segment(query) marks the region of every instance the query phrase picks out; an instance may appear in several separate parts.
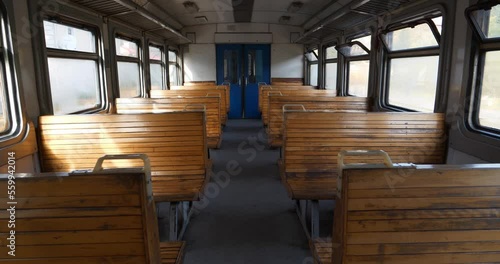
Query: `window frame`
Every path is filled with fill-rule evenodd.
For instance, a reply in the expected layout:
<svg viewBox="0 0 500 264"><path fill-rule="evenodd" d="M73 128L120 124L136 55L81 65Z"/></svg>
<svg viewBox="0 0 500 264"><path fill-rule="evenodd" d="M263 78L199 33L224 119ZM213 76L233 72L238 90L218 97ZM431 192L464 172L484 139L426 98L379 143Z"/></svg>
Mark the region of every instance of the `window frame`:
<svg viewBox="0 0 500 264"><path fill-rule="evenodd" d="M105 110L107 106L107 94L104 70L104 63L101 58L103 53L101 48L102 44L102 37L100 28L96 25L81 21L77 21L64 15L48 15L41 20L42 26L41 24L43 35L43 45L42 49L44 49L48 92L47 97L49 99L48 103L50 107L50 114L54 115L53 101L52 96L50 77L50 70L48 64L49 58L57 58L81 60L91 60L96 62L97 68L98 89L100 102L98 106L64 114L71 114L94 113ZM52 48L47 47L45 40L44 23L46 21L62 25L72 27L79 29L84 29L93 33L95 40L95 53L65 50Z"/></svg>
<svg viewBox="0 0 500 264"><path fill-rule="evenodd" d="M168 89L167 80L168 82L167 75L167 67L166 58L169 54L164 51L167 50L164 44L159 44L159 42L149 40L148 43L148 49L146 59L148 67L149 77L148 87L148 91L152 90L151 66L152 64L161 65L162 83L161 90L165 90ZM150 57L150 48L152 47L160 49L161 53L161 60L152 60Z"/></svg>
<svg viewBox="0 0 500 264"><path fill-rule="evenodd" d="M180 65L180 60L179 51L175 49L169 48L168 49L168 53L167 51L166 55L168 62L168 88L169 90L171 86L176 86L182 85L182 79L181 77L182 73ZM170 69L171 67L175 67L175 69L177 76L177 82L173 85L171 83L170 73ZM170 61L169 55L169 52L173 52L176 56L176 62Z"/></svg>
<svg viewBox="0 0 500 264"><path fill-rule="evenodd" d="M311 66L313 65L317 65L318 67L318 72L317 76L316 85L314 86L319 86L319 69L320 71L319 62L319 57L315 50L318 50L318 54L319 52L319 51L317 47L313 47L312 49L308 49L304 54L304 58L306 62L307 70L307 74L308 84L311 85ZM316 58L316 60L314 61L310 61L307 57L308 52L309 53L312 53Z"/></svg>
<svg viewBox="0 0 500 264"><path fill-rule="evenodd" d="M5 105L6 129L0 133L0 148L6 148L18 143L25 137L23 135L27 132L26 116L23 110L23 104L20 98L20 88L17 76L17 67L15 55L15 48L13 42L13 34L8 11L3 2L0 2L0 56L2 72L0 77L3 78L4 85Z"/></svg>
<svg viewBox="0 0 500 264"><path fill-rule="evenodd" d="M339 71L338 73L340 60L339 59L339 55L341 55L336 48L337 44L338 43L333 43L324 47L324 60L323 64L324 74L323 73L325 88L327 90L336 90L338 94L338 89ZM337 65L336 70L336 74L335 89L327 89L326 85L327 75L328 73L326 69L327 64L332 64L334 63L338 64ZM331 48L335 49L337 53L337 57L333 59L327 59L327 49L328 49Z"/></svg>
<svg viewBox="0 0 500 264"><path fill-rule="evenodd" d="M481 104L482 86L482 81L484 77L484 73L486 57L486 52L500 51L500 37L493 38L489 39L485 37L481 30L477 28L477 25L472 17L472 12L485 9L491 8L500 4L491 2L485 2L468 7L465 12L465 16L473 33L471 48L472 64L470 68L470 75L466 97L465 114L464 116L465 120L464 124L467 129L473 132L487 136L496 139L500 139L500 128L496 128L485 126L481 126L479 118Z"/></svg>
<svg viewBox="0 0 500 264"><path fill-rule="evenodd" d="M383 56L383 69L380 102L381 107L386 110L402 112L419 112L418 110L407 108L403 106L389 104L391 64L391 60L405 58L413 58L434 56L438 56L438 74L436 82L436 86L434 106L433 112L437 112L439 107L438 103L438 99L440 95L440 74L442 71L442 50L444 45L442 45L442 33L440 34L436 26L431 20L442 15L443 20L445 20L445 16L441 11L439 15L435 14L436 10L433 11L422 14L422 16L430 16L426 18L397 23L389 26L378 34L378 40L382 43L381 47ZM382 35L399 30L416 26L424 23L428 24L437 42L438 46L434 47L413 48L404 50L390 51L385 42Z"/></svg>
<svg viewBox="0 0 500 264"><path fill-rule="evenodd" d="M137 63L139 70L139 94L131 98L139 98L144 97L146 93L144 83L145 78L144 75L144 65L145 59L144 52L143 37L136 37L126 33L123 33L123 31L118 31L113 34L113 37L109 39L114 48L114 53L115 59L114 63L116 67L116 94L115 98L121 98L120 93L120 74L118 68L118 63L120 62ZM132 42L137 44L137 58L125 56L117 55L118 52L116 48L116 39L120 39Z"/></svg>
<svg viewBox="0 0 500 264"><path fill-rule="evenodd" d="M370 94L370 90L369 88L370 84L371 66L372 68L371 61L372 52L371 49L373 47L367 47L359 41L351 41L353 40L361 38L368 36L371 36L371 43L373 46L373 37L374 37L372 32L362 32L364 33L357 34L347 38L345 43L336 46L336 48L339 53L343 58L344 69L343 76L343 83L342 96L357 96L349 94L350 68L350 63L358 61L368 61L369 63L367 95L368 97ZM345 46L350 46L351 48L354 44L358 45L368 53L367 55L354 56L350 57L346 56L340 52L340 49Z"/></svg>

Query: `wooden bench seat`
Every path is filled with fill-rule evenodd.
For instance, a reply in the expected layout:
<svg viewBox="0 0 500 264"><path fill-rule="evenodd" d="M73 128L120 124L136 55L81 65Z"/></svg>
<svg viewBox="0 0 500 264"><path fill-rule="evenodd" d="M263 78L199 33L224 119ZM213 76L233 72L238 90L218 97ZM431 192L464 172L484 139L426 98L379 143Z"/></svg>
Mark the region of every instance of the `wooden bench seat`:
<svg viewBox="0 0 500 264"><path fill-rule="evenodd" d="M266 98L264 95L264 91L272 91L276 92L283 91L296 91L313 90L317 90L317 87L313 86L276 86L264 85L260 85L258 89L259 89L258 93L259 103L259 110L262 114L264 112L263 108L267 103Z"/></svg>
<svg viewBox="0 0 500 264"><path fill-rule="evenodd" d="M309 89L299 90L289 90L285 89L279 90L274 89L274 90L265 89L261 92L263 93L262 102L262 118L264 125L268 125L270 117L270 96L283 96L310 97L314 96L321 97L325 96L332 97L336 97L336 91L330 90Z"/></svg>
<svg viewBox="0 0 500 264"><path fill-rule="evenodd" d="M153 193L157 202L197 201L208 180L211 168L211 164L207 156L207 147L205 131L205 111L191 111L156 114L104 115L86 115L44 116L39 118L41 164L43 172L67 172L75 170L84 170L93 168L96 159L106 154L135 154L139 153L148 155L151 161L153 181ZM110 165L121 167L139 166L140 162L130 161L113 161Z"/></svg>
<svg viewBox="0 0 500 264"><path fill-rule="evenodd" d="M358 263L400 263L411 264L430 263L434 264L455 263L500 263L500 195L500 164L484 164L480 165L426 165L410 167L380 168L375 169L365 168L355 168L345 169L342 174L342 190L335 209L335 219L333 237L333 262L337 264Z"/></svg>
<svg viewBox="0 0 500 264"><path fill-rule="evenodd" d="M179 96L182 97L209 97L220 96L220 117L222 125L224 125L227 123L228 101L226 95L225 89L217 89L207 90L151 90L151 98L155 99L170 98Z"/></svg>
<svg viewBox="0 0 500 264"><path fill-rule="evenodd" d="M396 162L408 162L424 164L441 164L445 162L446 143L444 139L446 134L443 114L411 113L367 113L298 111L285 113L285 122L283 154L282 173L291 198L296 199L316 200L325 199L335 199L335 184L323 184L330 181L324 178L337 178L337 155L342 150L354 150L358 149L375 150L383 150L390 154ZM369 163L380 159L377 157L362 157L361 161Z"/></svg>
<svg viewBox="0 0 500 264"><path fill-rule="evenodd" d="M310 247L313 253L314 261L315 264L333 264L332 259L333 247L331 238L316 238L318 239L310 240Z"/></svg>
<svg viewBox="0 0 500 264"><path fill-rule="evenodd" d="M220 96L215 97L171 97L160 99L138 98L116 98L116 108L118 114L130 114L153 113L171 112L205 108L207 144L209 148L219 148L221 141L222 131L221 127L220 100Z"/></svg>
<svg viewBox="0 0 500 264"><path fill-rule="evenodd" d="M1 246L0 263L60 264L73 263L132 263L137 264L182 263L184 242L160 242L154 201L151 196L151 186L143 172L117 171L92 174L83 174L69 175L64 173L33 175L16 175L16 219L15 226L16 246L15 257L8 255L7 238L10 231L6 223L10 215L7 209L6 199L2 199L0 218L5 224L0 227ZM7 190L8 178L0 175L0 189Z"/></svg>
<svg viewBox="0 0 500 264"><path fill-rule="evenodd" d="M203 91L210 90L223 90L225 93L225 99L228 113L230 110L230 86L228 85L195 85L193 86L171 86L170 88L171 92L173 90L199 90Z"/></svg>
<svg viewBox="0 0 500 264"><path fill-rule="evenodd" d="M186 82L185 81L184 86L209 86L216 85L216 82L214 81L197 81L193 82Z"/></svg>
<svg viewBox="0 0 500 264"><path fill-rule="evenodd" d="M337 91L328 90L308 89L297 90L293 89L289 89L285 88L286 89L272 89L274 90L266 89L262 89L262 121L266 126L269 125L270 111L269 113L270 107L269 100L270 96L286 96L307 97L311 97L315 96L320 97L326 96L333 97L337 95Z"/></svg>
<svg viewBox="0 0 500 264"><path fill-rule="evenodd" d="M303 94L304 91L296 92L297 94L290 93L290 96L272 95L269 96L268 123L267 133L270 146L275 147L281 147L283 143L283 126L284 112L288 106L289 109L306 110L321 110L344 111L355 111L368 112L370 107L368 98L358 97L343 97L327 96L320 93L310 96ZM326 92L326 90L316 90ZM306 91L309 92L316 92L314 91Z"/></svg>
<svg viewBox="0 0 500 264"><path fill-rule="evenodd" d="M182 263L182 258L184 254L185 244L185 242L181 241L173 241L171 242L161 242L160 245L161 264L178 264Z"/></svg>

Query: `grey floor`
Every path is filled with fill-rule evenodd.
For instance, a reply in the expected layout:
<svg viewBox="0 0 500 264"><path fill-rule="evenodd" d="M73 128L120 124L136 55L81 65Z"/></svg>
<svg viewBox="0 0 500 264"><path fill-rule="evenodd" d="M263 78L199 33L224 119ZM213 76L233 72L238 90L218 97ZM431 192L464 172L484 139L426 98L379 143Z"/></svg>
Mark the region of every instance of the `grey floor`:
<svg viewBox="0 0 500 264"><path fill-rule="evenodd" d="M312 264L313 260L308 245L308 241L296 214L294 203L288 196L279 178L277 163L280 151L267 148L265 131L260 120L229 120L223 134L223 141L220 149L211 151L211 158L214 166L212 180L205 190L206 197L194 205L194 213L183 240L187 242L184 264L220 264L224 263L239 264L264 264L268 263L279 264ZM322 203L322 220L326 228L322 228L322 234L328 235L331 229L333 205ZM167 231L168 216L160 221L160 231ZM161 210L168 211L168 207Z"/></svg>

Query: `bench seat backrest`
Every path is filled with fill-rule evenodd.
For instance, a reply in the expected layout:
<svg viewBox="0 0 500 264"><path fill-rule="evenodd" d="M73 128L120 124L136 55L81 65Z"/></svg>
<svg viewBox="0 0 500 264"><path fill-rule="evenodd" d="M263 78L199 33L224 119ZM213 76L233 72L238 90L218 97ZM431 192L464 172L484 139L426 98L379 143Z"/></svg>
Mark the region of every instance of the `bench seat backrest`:
<svg viewBox="0 0 500 264"><path fill-rule="evenodd" d="M321 97L325 96L332 97L336 96L336 91L330 90L320 90L316 89L308 90L278 90L280 91L264 89L263 91L262 113L262 119L265 125L268 125L270 117L270 97L275 96L282 96L308 97L312 96Z"/></svg>
<svg viewBox="0 0 500 264"><path fill-rule="evenodd" d="M264 105L268 102L265 100L267 100L264 96L264 91L268 90L277 92L280 91L301 90L317 90L317 87L313 86L279 86L261 85L263 86L259 86L258 96L259 100L259 109L262 113Z"/></svg>
<svg viewBox="0 0 500 264"><path fill-rule="evenodd" d="M467 165L453 166L449 165L419 166L414 168L374 169L348 169L343 171L341 199L338 199L335 211L335 221L333 239L333 263L405 263L409 264L430 263L434 264L447 263L500 263L500 189L500 164L485 164L483 165Z"/></svg>
<svg viewBox="0 0 500 264"><path fill-rule="evenodd" d="M172 86L170 87L170 91L174 91L178 90L182 91L183 89L184 91L191 90L196 91L196 90L200 91L213 90L222 90L224 91L226 96L225 97L227 109L228 112L230 109L230 86L228 85L196 85L194 86ZM159 91L161 90L156 90Z"/></svg>
<svg viewBox="0 0 500 264"><path fill-rule="evenodd" d="M160 251L158 229L154 201L148 195L148 187L144 173L126 172L116 172L111 174L62 175L64 174L17 175L15 182L16 192L15 230L16 246L15 257L7 254L10 250L5 244L10 230L6 224L10 214L7 210L8 205L4 201L0 207L2 247L0 257L0 263L28 263L39 264L58 263L146 263L155 264L160 263ZM7 191L8 181L6 176L0 176L0 188Z"/></svg>
<svg viewBox="0 0 500 264"><path fill-rule="evenodd" d="M337 173L337 155L342 150L384 150L392 157L394 162L403 163L430 164L441 164L445 162L446 144L446 134L444 118L444 114L412 113L387 113L333 112L297 111L285 113L283 157L284 155L284 167L287 177L294 176L302 176L307 177L307 173L320 172L328 172L334 177ZM361 162L371 162L370 157L354 158ZM379 161L379 157L374 159Z"/></svg>
<svg viewBox="0 0 500 264"><path fill-rule="evenodd" d="M205 182L209 163L207 156L207 149L204 111L194 111L190 112L177 112L157 114L95 115L42 116L39 120L41 163L43 172L69 172L75 170L83 170L92 169L96 160L106 154L147 154L150 160L153 179L153 192L157 201L161 201L163 196L181 191L194 197L197 188L201 187ZM129 161L118 160L109 162L105 167L119 167L142 166L141 161ZM193 182L188 186L200 186L187 190L177 190L178 186L169 183L180 180Z"/></svg>
<svg viewBox="0 0 500 264"><path fill-rule="evenodd" d="M269 98L269 114L268 133L271 146L278 147L282 147L282 140L284 113L284 107L290 104L290 108L300 110L302 105L307 110L321 110L344 111L354 111L369 112L370 107L368 98L358 97L340 97L320 95L310 96L291 95L289 96L271 95Z"/></svg>
<svg viewBox="0 0 500 264"><path fill-rule="evenodd" d="M221 130L220 97L171 97L160 99L140 98L116 98L116 108L118 114L131 114L154 113L177 112L185 110L201 109L205 108L206 124L206 129L209 147L216 147L221 137L222 132ZM210 146L210 141L215 141L215 146Z"/></svg>
<svg viewBox="0 0 500 264"><path fill-rule="evenodd" d="M226 94L225 89L214 89L210 90L151 90L151 98L155 99L159 99L175 97L179 96L182 97L207 97L220 96L220 113L221 123L225 125L227 123L228 101L226 98Z"/></svg>

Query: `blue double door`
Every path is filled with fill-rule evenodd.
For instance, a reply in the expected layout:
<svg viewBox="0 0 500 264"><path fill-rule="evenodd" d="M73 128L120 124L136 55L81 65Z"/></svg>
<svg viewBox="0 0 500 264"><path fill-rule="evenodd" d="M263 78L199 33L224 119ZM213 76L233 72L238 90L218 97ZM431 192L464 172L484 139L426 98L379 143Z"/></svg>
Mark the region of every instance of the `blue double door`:
<svg viewBox="0 0 500 264"><path fill-rule="evenodd" d="M223 83L230 84L230 106L229 119L256 119L261 117L258 106L258 87L259 83L270 83L270 45L253 45L231 44L226 44L222 45L217 45L217 83Z"/></svg>

